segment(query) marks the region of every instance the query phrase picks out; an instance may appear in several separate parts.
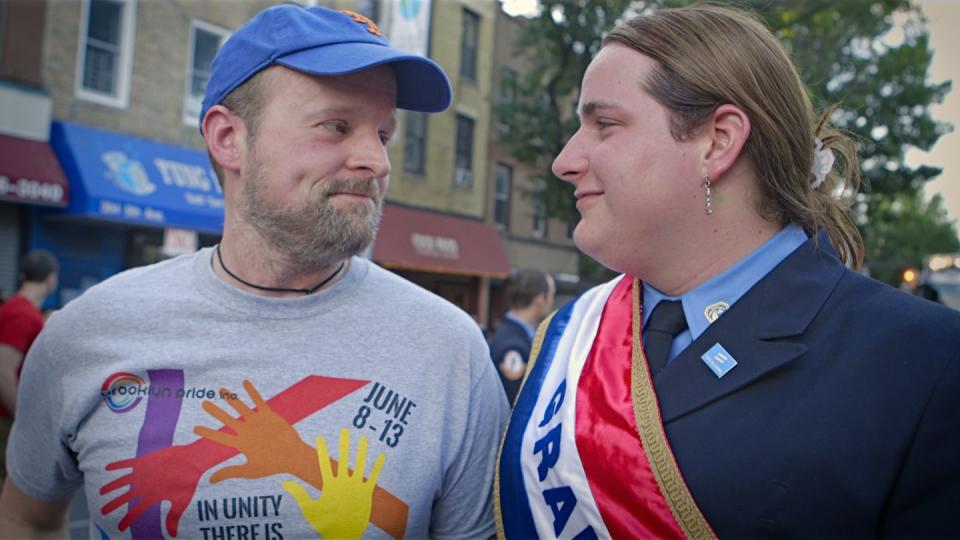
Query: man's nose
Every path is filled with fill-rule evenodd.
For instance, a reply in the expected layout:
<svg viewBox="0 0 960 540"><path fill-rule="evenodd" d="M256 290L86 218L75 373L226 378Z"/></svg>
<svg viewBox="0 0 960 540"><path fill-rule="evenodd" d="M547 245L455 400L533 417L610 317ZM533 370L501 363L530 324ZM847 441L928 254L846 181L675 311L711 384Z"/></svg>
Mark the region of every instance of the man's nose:
<svg viewBox="0 0 960 540"><path fill-rule="evenodd" d="M356 140L352 149L347 165L350 170L368 174L376 178L383 178L389 175L391 168L386 148L378 133L374 136L365 136L361 139Z"/></svg>

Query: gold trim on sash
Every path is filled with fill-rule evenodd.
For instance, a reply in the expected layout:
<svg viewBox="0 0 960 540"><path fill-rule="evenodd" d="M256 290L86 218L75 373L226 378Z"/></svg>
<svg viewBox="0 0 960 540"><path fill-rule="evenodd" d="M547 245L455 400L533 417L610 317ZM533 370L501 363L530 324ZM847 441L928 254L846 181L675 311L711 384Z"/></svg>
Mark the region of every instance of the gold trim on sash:
<svg viewBox="0 0 960 540"><path fill-rule="evenodd" d="M632 348L631 387L633 406L640 439L648 461L662 493L676 521L687 538L702 539L715 539L716 536L701 512L688 489L670 448L661 419L657 400L645 355L643 351L640 329L641 318L640 303L640 293L641 287L637 279L633 279Z"/></svg>
<svg viewBox="0 0 960 540"><path fill-rule="evenodd" d="M511 414L506 427L502 435L496 459L493 493L494 514L497 538L501 540L506 540L501 509L501 504L499 495L500 489L500 463L503 449L512 418ZM524 377L517 395L518 401L528 377L531 372L538 357L548 328L556 312L555 310L539 325L533 341Z"/></svg>

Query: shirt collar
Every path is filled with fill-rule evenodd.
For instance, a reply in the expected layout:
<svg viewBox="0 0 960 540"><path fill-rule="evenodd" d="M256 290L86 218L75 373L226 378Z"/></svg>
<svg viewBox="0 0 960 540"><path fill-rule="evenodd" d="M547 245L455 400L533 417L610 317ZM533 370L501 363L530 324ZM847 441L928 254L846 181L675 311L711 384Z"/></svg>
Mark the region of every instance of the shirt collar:
<svg viewBox="0 0 960 540"><path fill-rule="evenodd" d="M530 339L534 338L535 332L535 328L529 324L525 321L515 316L508 312L505 317L521 326L527 334Z"/></svg>
<svg viewBox="0 0 960 540"><path fill-rule="evenodd" d="M715 313L725 311L796 249L809 240L802 228L794 224L789 224L769 240L742 259L719 274L679 297L665 295L646 283L643 284L644 301L643 320L644 326L655 307L662 300L681 300L692 339L696 339L708 328L712 321L707 318L708 309Z"/></svg>

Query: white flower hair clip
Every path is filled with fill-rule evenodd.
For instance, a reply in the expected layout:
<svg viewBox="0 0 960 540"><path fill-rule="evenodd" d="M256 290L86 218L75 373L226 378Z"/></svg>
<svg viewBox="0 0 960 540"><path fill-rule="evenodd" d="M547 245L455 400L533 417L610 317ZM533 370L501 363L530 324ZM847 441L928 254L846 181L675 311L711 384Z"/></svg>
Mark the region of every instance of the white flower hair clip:
<svg viewBox="0 0 960 540"><path fill-rule="evenodd" d="M832 169L835 161L835 155L832 150L823 147L823 142L820 138L815 138L815 148L813 164L811 170L816 179L809 184L813 190L818 189L825 181L828 174Z"/></svg>

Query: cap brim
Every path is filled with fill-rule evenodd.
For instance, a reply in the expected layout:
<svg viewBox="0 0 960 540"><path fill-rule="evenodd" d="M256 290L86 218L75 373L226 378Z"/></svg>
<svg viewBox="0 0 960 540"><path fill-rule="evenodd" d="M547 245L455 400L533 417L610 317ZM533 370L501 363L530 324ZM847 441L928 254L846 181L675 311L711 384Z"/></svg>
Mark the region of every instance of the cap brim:
<svg viewBox="0 0 960 540"><path fill-rule="evenodd" d="M441 68L430 59L382 45L360 42L334 44L300 51L276 59L275 63L302 72L315 75L342 75L385 64L392 64L396 78L398 108L424 112L441 112L450 105L452 93L450 83Z"/></svg>

